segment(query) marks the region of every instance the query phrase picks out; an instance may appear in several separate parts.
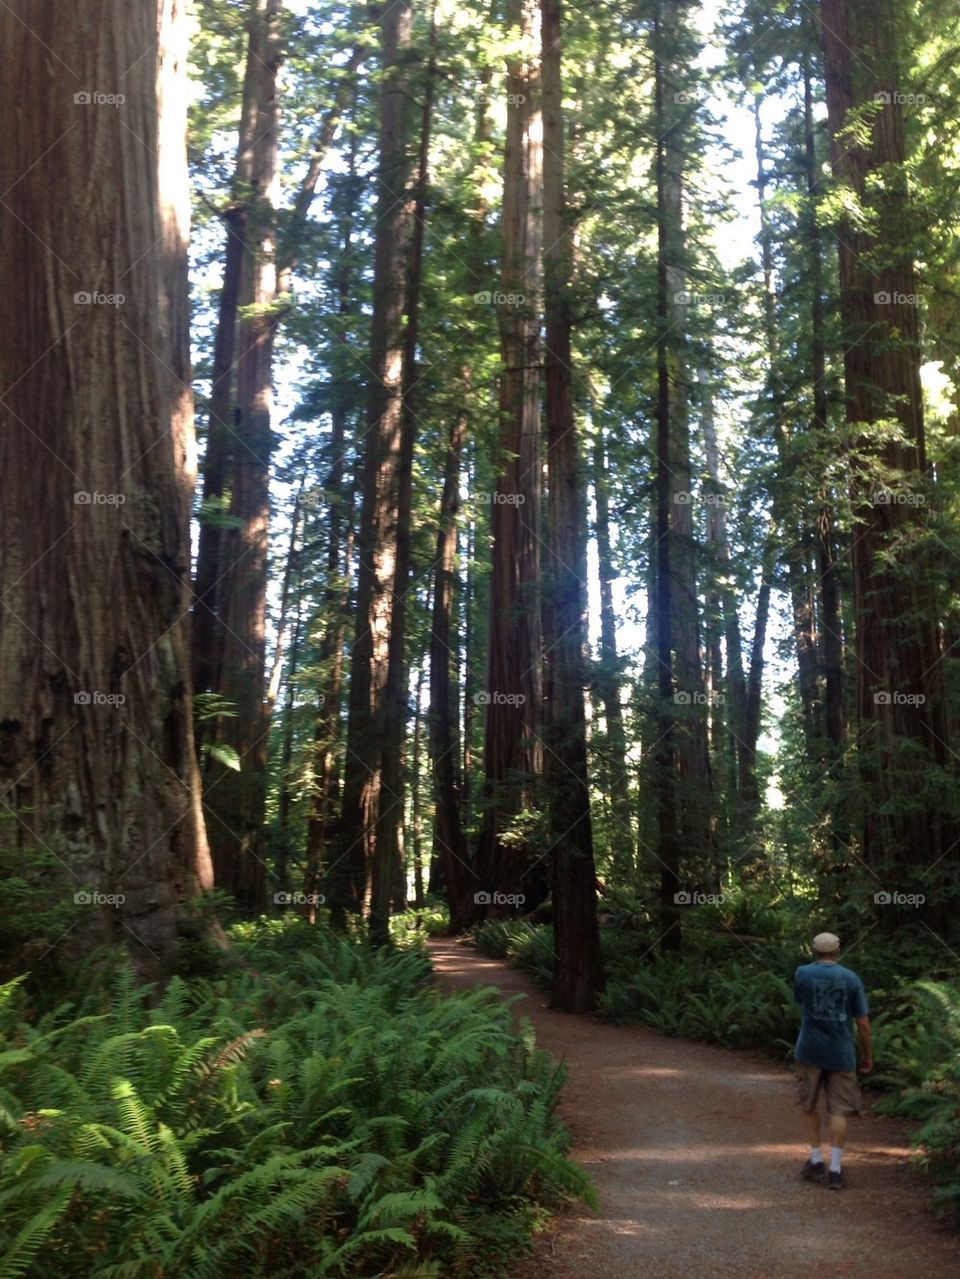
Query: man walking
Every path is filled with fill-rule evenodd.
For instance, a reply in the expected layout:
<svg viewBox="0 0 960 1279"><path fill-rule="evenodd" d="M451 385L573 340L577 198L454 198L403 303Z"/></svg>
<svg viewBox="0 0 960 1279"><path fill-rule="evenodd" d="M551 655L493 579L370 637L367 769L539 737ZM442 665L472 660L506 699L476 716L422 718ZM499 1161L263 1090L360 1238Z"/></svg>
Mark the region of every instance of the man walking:
<svg viewBox="0 0 960 1279"><path fill-rule="evenodd" d="M842 1159L848 1115L860 1113L861 1105L853 1031L854 1021L859 1028L863 1053L860 1071L866 1073L872 1069L872 1040L865 987L857 974L839 963L840 941L833 933L819 933L813 940L814 962L799 966L794 975L794 994L804 1013L795 1049L795 1061L799 1084L799 1099L809 1121L810 1155L801 1172L804 1178L824 1182L833 1190L843 1189ZM822 1154L818 1102L822 1090L830 1120L831 1158L828 1172Z"/></svg>

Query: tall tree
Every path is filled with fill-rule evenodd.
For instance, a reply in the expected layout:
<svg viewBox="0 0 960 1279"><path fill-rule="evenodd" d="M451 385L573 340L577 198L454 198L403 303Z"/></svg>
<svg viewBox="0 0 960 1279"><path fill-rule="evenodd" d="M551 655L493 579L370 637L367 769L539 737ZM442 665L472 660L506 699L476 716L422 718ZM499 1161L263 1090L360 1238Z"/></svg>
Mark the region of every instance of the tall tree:
<svg viewBox="0 0 960 1279"><path fill-rule="evenodd" d="M855 638L857 665L857 714L862 795L862 856L875 872L907 874L918 848L926 866L936 862L954 841L944 809L943 773L949 754L935 594L923 550L923 490L927 467L920 371L921 354L903 113L901 9L893 0L823 0L822 12L828 118L833 141L833 171L858 207L842 221L839 249L847 418L854 439L851 456L851 498L856 522L853 543ZM891 483L899 496L920 495L920 501L887 501Z"/></svg>
<svg viewBox="0 0 960 1279"><path fill-rule="evenodd" d="M403 394L405 311L412 225L409 85L412 14L410 0L385 7L380 19L382 47L376 233L370 363L371 378L361 478L361 507L358 543L359 561L355 631L352 649L346 760L337 859L344 859L349 871L349 890L337 909L371 910L374 867L379 866L378 924L382 935L384 902L389 900L391 878L385 860L390 852L377 846L389 805L401 805L401 795L383 791L383 745L386 723L391 630L398 565L397 558L403 484L410 482L405 453Z"/></svg>
<svg viewBox="0 0 960 1279"><path fill-rule="evenodd" d="M551 1003L569 1012L592 1010L604 984L599 935L588 772L585 704L587 632L587 521L584 464L574 414L572 386L571 309L572 245L566 206L560 0L541 0L542 50L545 417L547 437L549 558L546 574L544 642L547 655L547 698L545 772L548 788L552 900L555 963Z"/></svg>
<svg viewBox="0 0 960 1279"><path fill-rule="evenodd" d="M0 774L4 809L19 818L10 830L26 857L51 854L65 892L116 895L116 907L86 906L86 921L66 944L129 940L135 964L145 970L170 968L187 901L212 884L194 751L186 615L194 447L188 340L184 13L177 0L79 0L67 13L60 4L16 1L0 11L0 35L10 63L0 92L8 117L19 119L0 155L4 199L0 259L6 279L45 280L0 316L0 460L8 487L0 511L0 671Z"/></svg>
<svg viewBox="0 0 960 1279"><path fill-rule="evenodd" d="M260 912L266 902L266 864L261 839L266 799L266 773L269 718L265 705L266 611L270 507L269 481L273 441L271 418L274 346L277 323L277 237L279 117L278 76L282 55L281 29L282 0L257 0L250 21L258 31L252 94L256 104L248 203L246 213L236 358L236 423L233 431L230 505L231 525L220 540L218 600L220 667L217 691L232 705L233 713L220 719L217 739L238 753L240 770L223 765L213 754L208 761L205 802L210 815L210 838L217 883L231 893L244 913Z"/></svg>
<svg viewBox="0 0 960 1279"><path fill-rule="evenodd" d="M499 319L502 365L499 387L499 434L495 492L491 492L492 560L487 686L481 695L485 701L483 817L474 863L481 892L523 893L529 901L540 895L531 866L540 856L503 841L512 821L530 801L535 778L542 774L542 644L540 610L540 502L542 467L540 420L540 348L542 153L540 93L540 15L537 0L508 0L507 21L512 43L506 73L507 117L504 171Z"/></svg>

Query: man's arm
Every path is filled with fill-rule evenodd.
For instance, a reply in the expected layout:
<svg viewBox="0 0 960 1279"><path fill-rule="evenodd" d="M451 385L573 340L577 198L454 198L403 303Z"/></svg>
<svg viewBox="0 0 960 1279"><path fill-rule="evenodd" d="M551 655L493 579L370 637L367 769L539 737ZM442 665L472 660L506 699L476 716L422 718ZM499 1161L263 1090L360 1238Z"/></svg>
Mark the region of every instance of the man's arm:
<svg viewBox="0 0 960 1279"><path fill-rule="evenodd" d="M856 1017L856 1023L860 1032L862 1051L862 1059L858 1068L861 1073L869 1073L873 1067L872 1040L870 1017L865 1015Z"/></svg>

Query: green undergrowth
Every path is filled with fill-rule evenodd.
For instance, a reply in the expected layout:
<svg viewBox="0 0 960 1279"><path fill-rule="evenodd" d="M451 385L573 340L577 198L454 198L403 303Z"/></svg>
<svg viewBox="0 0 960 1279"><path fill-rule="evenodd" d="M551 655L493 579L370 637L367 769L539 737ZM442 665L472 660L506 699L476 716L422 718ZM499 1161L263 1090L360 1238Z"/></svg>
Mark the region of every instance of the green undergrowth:
<svg viewBox="0 0 960 1279"><path fill-rule="evenodd" d="M793 998L792 975L796 966L809 960L806 931L778 929L775 936L742 935L715 919L689 926L682 955L658 954L654 932L621 921L600 930L608 985L600 1000L600 1013L614 1024L645 1024L665 1034L771 1054L784 1061L791 1058L800 1016ZM881 1091L873 1109L917 1120L917 1161L930 1175L935 1200L960 1227L960 980L945 948L934 940L911 937L909 946L875 943L859 946L848 961L863 977L871 1002L875 1065L869 1087ZM546 985L552 980L553 959L552 928L520 920L490 920L475 928L470 938L480 951L524 968Z"/></svg>
<svg viewBox="0 0 960 1279"><path fill-rule="evenodd" d="M430 984L430 963L422 947L382 952L296 919L240 925L232 930L233 954L221 975L172 980L164 991L138 985L125 961L84 975L77 999L43 1011L24 978L0 987L0 1279L29 1275L38 1279L188 1279L460 1276L483 1279L504 1274L524 1248L547 1206L568 1195L596 1202L587 1176L565 1156L569 1138L554 1114L563 1070L536 1046L529 1022L513 1031L509 1007L489 989L443 999Z"/></svg>

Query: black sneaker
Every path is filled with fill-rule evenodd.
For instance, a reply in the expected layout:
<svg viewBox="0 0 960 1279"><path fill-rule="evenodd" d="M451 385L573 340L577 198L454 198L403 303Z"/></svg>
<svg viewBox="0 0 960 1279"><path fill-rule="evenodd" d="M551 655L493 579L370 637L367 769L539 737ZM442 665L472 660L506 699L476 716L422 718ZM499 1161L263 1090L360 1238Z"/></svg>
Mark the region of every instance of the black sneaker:
<svg viewBox="0 0 960 1279"><path fill-rule="evenodd" d="M824 1181L827 1169L825 1164L822 1160L817 1162L808 1159L801 1171L802 1178L807 1180Z"/></svg>
<svg viewBox="0 0 960 1279"><path fill-rule="evenodd" d="M844 1188L844 1181L842 1171L829 1171L828 1180L827 1184L829 1189L834 1190L840 1190Z"/></svg>

